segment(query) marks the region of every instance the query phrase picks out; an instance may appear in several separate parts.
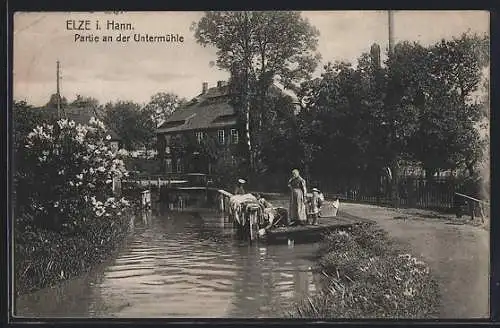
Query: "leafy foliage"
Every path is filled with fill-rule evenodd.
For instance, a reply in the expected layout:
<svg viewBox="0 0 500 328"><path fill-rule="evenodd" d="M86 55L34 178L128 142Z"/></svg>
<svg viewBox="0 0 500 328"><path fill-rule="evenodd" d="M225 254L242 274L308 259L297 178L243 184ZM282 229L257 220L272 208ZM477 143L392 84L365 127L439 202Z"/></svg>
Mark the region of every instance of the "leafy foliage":
<svg viewBox="0 0 500 328"><path fill-rule="evenodd" d="M119 216L129 203L124 199L119 200L112 197L112 179L121 177L128 174L120 157L122 153L114 150L110 147L104 124L92 118L88 126L77 125L72 121L60 120L54 125L44 123L36 127L26 137L22 159L24 164L16 167L18 173L17 198L19 213L24 215L18 218L31 218L34 224L48 229L75 232L85 229L88 223L99 218Z"/></svg>
<svg viewBox="0 0 500 328"><path fill-rule="evenodd" d="M309 78L319 62L320 55L316 52L319 32L298 12L289 11L285 12L208 12L197 22L193 26L197 42L204 46L212 46L217 48L217 66L231 73L231 90L235 97L235 107L240 109L240 122L243 127L247 120L246 114L248 109L248 119L250 124L252 153L245 155L252 157L256 163L256 172L266 170L268 165L262 165L264 161L263 154L270 151L263 149L265 142L269 141L270 137L258 138L270 129L270 124L266 125L275 114L268 112L273 105L269 98L270 87L277 78L285 88L296 89L299 83Z"/></svg>
<svg viewBox="0 0 500 328"><path fill-rule="evenodd" d="M186 101L175 94L171 93L162 92L158 92L152 96L150 102L146 106L144 110L150 114L157 127L158 127L176 110L180 108Z"/></svg>
<svg viewBox="0 0 500 328"><path fill-rule="evenodd" d="M52 94L49 100L45 106L45 107L50 108L57 108L57 101L58 97L57 94ZM60 105L62 109L68 105L68 101L65 97L61 97L60 100Z"/></svg>
<svg viewBox="0 0 500 328"><path fill-rule="evenodd" d="M197 42L204 46L210 45L217 48L217 67L230 71L236 67L243 69L242 65L248 63L251 74L255 79L261 81L267 87L275 76L280 76L283 83L286 87L292 87L293 82L309 78L321 56L316 51L319 33L306 19L302 18L300 12L288 11L267 11L265 12L206 12L199 22L192 24Z"/></svg>
<svg viewBox="0 0 500 328"><path fill-rule="evenodd" d="M483 155L484 140L480 136L477 125L484 116L481 104L473 102L473 94L481 85L482 70L488 62L486 37L465 34L460 37L425 47L417 43L402 42L397 44L387 60L385 68L375 67L368 54L362 54L355 69L350 63L327 64L320 78L304 82L298 95L304 107L298 117L299 141L303 154L304 164L321 177L326 178L332 170L343 172L343 177L364 180L364 174L379 172L385 166L392 167L396 161L408 160L421 162L430 175L439 170L466 168L472 176L475 172L476 165Z"/></svg>
<svg viewBox="0 0 500 328"><path fill-rule="evenodd" d="M475 126L481 118L482 114L479 104L473 102L472 95L480 86L482 71L488 61L488 43L485 37L464 34L459 38L447 41L443 40L429 48L430 59L427 67L424 90L426 98L425 103L421 112L419 134L414 144L418 146L414 150L417 156L430 171L449 168L454 169L465 166L469 170L469 174L474 175L474 166L482 158L483 148L479 133Z"/></svg>
<svg viewBox="0 0 500 328"><path fill-rule="evenodd" d="M96 99L92 97L85 97L81 95L78 94L73 102L70 103L70 106L73 106L83 108L87 107L94 108L98 108L99 106L99 101Z"/></svg>
<svg viewBox="0 0 500 328"><path fill-rule="evenodd" d="M140 105L131 101L119 101L115 103L109 103L105 105L103 119L106 125L114 129L121 138L125 148L128 150L136 149L137 147L144 146L151 149L155 143L155 134L156 124L151 117L151 113Z"/></svg>

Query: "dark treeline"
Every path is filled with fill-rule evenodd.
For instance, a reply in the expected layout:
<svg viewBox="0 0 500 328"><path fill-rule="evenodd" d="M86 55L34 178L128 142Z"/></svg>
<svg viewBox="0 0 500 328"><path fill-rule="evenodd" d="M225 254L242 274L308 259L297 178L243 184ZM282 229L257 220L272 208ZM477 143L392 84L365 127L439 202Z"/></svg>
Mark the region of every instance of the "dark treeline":
<svg viewBox="0 0 500 328"><path fill-rule="evenodd" d="M217 48L217 67L231 73L230 86L235 96L233 101L240 114L240 136L246 136L246 123L249 119L251 154L244 139L237 151L238 169L227 168L220 159L220 149L207 145L201 148L193 143L188 149L195 148L213 160L212 171L232 175L245 175L267 187L287 186L283 181L292 168L299 168L311 183L327 185L335 189L363 183L375 183L387 167L396 178L406 163L417 163L429 177L446 170L453 170L466 176L477 177L487 141L477 129L489 114L488 83L483 80L482 73L489 65L489 37L469 33L426 46L417 43L401 42L397 44L384 62L380 63L380 51L375 45L370 53L361 54L357 63L329 62L324 66L320 78L311 78L322 58L317 52L319 32L297 12L209 12L193 25L194 36L200 44ZM114 129L122 139L125 148L130 150L143 146L154 150L156 143L155 128L185 101L172 93L158 93L145 106L125 100L101 105L94 99L78 96L71 104L64 98L61 105L96 107L106 125ZM275 80L298 97L289 97L273 85ZM478 91L482 91L484 98L474 98ZM52 97L48 104L54 106L56 98Z"/></svg>
<svg viewBox="0 0 500 328"><path fill-rule="evenodd" d="M478 165L483 158L485 139L481 138L478 128L489 110L487 97L477 100L474 94L480 89L487 96L487 82L482 82L482 73L489 64L489 37L468 33L427 46L418 43L402 42L397 44L384 62L380 63L380 51L375 45L370 53L361 54L356 65L344 62L330 62L323 67L321 78L311 79L321 57L316 51L319 32L296 12L210 12L192 26L200 45L217 47L217 66L231 73L231 84L236 96L234 101L240 110L242 136L246 134L245 123L249 120L251 153L247 147L240 152L241 160L249 168L246 174L271 185L273 175L283 186L283 176L297 166L313 184L321 183L336 187L376 181L383 170L388 167L396 178L404 163L412 162L423 168L428 178L444 170L454 170L468 176L478 175ZM277 80L298 96L298 100L275 92L272 83Z"/></svg>

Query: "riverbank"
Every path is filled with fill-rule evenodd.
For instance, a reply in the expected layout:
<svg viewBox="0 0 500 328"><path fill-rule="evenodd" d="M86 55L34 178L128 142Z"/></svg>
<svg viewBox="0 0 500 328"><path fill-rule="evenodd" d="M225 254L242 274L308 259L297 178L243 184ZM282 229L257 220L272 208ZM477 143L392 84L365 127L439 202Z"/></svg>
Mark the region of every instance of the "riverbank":
<svg viewBox="0 0 500 328"><path fill-rule="evenodd" d="M401 245L428 263L432 273L438 283L441 294L439 313L440 318L455 318L465 319L489 317L490 267L490 234L487 220L485 225L480 224L479 220L474 222L465 217L458 219L454 216L441 214L430 211L410 209L395 209L363 204L349 204L345 203L340 205L342 211L360 217L368 217L374 221Z"/></svg>
<svg viewBox="0 0 500 328"><path fill-rule="evenodd" d="M30 225L22 226L18 224L15 228L13 237L14 257L14 291L15 295L21 295L54 285L87 272L110 257L120 246L124 240L129 228L130 214L110 219L96 220L89 223L88 227L84 233L72 235L67 235L57 232L34 227Z"/></svg>
<svg viewBox="0 0 500 328"><path fill-rule="evenodd" d="M404 251L388 235L384 230L372 224L366 223L330 233L324 239L318 251L316 265L312 270L321 277L321 281L318 293L298 304L296 313L292 313L292 317L305 318L336 318L356 319L371 318L391 318L426 319L437 317L437 313L439 302L438 284L431 275L428 265Z"/></svg>

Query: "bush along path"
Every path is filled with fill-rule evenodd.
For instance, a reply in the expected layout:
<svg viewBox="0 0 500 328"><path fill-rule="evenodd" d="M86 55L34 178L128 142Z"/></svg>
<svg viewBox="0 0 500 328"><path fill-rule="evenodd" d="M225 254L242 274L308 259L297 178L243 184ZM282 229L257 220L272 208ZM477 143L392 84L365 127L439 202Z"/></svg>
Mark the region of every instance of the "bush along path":
<svg viewBox="0 0 500 328"><path fill-rule="evenodd" d="M296 318L320 318L351 319L360 318L364 319L375 318L429 319L437 317L439 302L438 285L431 275L427 264L404 252L390 239L385 231L370 223L366 223L330 233L326 235L317 254L317 262L314 271L320 278L320 286L317 293L298 305L295 312L290 315Z"/></svg>

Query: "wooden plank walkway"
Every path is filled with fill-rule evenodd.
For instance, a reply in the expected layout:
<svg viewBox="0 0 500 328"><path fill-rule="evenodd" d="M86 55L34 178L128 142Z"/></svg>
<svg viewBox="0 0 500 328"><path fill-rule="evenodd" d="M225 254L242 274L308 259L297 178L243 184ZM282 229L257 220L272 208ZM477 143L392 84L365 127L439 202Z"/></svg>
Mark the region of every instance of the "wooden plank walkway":
<svg viewBox="0 0 500 328"><path fill-rule="evenodd" d="M340 211L336 217L320 217L318 225L293 226L285 227L279 227L266 231L266 239L269 241L274 242L290 240L301 241L319 241L322 235L331 231L338 229L346 228L353 225L367 223L372 224L376 223L369 219L357 217Z"/></svg>

